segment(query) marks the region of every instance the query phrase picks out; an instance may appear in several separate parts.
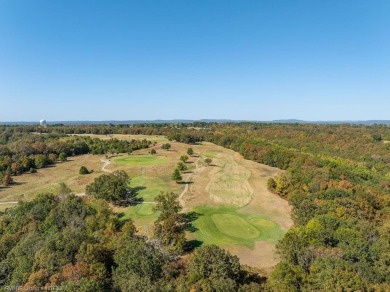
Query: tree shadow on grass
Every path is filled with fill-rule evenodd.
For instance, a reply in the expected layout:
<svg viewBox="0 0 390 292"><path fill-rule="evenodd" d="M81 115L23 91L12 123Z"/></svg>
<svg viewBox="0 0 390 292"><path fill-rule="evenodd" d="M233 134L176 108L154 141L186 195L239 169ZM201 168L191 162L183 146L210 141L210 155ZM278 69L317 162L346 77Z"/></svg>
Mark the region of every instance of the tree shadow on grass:
<svg viewBox="0 0 390 292"><path fill-rule="evenodd" d="M136 186L138 187L131 188L132 194L135 196L137 196L139 193L141 191L147 188L143 186Z"/></svg>
<svg viewBox="0 0 390 292"><path fill-rule="evenodd" d="M189 212L182 214L182 216L184 223L184 230L192 233L196 232L198 229L191 223L194 221L198 219L198 218L203 215L194 211L190 211L192 212Z"/></svg>
<svg viewBox="0 0 390 292"><path fill-rule="evenodd" d="M180 184L193 184L193 182L191 181L188 182L184 181L178 181L175 183Z"/></svg>
<svg viewBox="0 0 390 292"><path fill-rule="evenodd" d="M264 284L267 280L267 278L261 275L264 274L263 271L252 267L246 266L244 266L244 268L240 273L241 282L246 283L244 284L249 284L253 282L260 284Z"/></svg>
<svg viewBox="0 0 390 292"><path fill-rule="evenodd" d="M23 181L24 182L18 181L20 182L15 182L15 181L9 184L11 185L9 185L10 187L13 186L23 185L27 183Z"/></svg>
<svg viewBox="0 0 390 292"><path fill-rule="evenodd" d="M115 205L121 207L135 206L144 202L144 198L140 197L138 197L139 192L144 189L146 188L142 186L140 186L138 187L132 188L128 194L127 198L116 202Z"/></svg>
<svg viewBox="0 0 390 292"><path fill-rule="evenodd" d="M117 213L117 216L119 219L125 216L125 213L123 212L119 212L121 213Z"/></svg>
<svg viewBox="0 0 390 292"><path fill-rule="evenodd" d="M185 253L191 253L195 249L200 247L201 245L202 247L203 241L201 241L194 239L196 240L192 240L186 241L184 248Z"/></svg>

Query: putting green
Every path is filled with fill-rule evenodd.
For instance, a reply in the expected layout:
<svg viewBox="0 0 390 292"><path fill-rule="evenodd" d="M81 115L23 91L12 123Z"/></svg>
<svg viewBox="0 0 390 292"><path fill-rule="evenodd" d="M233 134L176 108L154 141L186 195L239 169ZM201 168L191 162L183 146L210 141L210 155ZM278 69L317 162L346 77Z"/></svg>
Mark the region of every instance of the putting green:
<svg viewBox="0 0 390 292"><path fill-rule="evenodd" d="M260 234L259 230L254 227L244 219L238 216L230 214L212 214L211 217L219 231L229 236L246 239L257 238Z"/></svg>
<svg viewBox="0 0 390 292"><path fill-rule="evenodd" d="M128 156L124 156L116 158L113 160L115 163L128 165L133 166L147 166L160 165L165 163L168 161L167 157L154 155L130 155Z"/></svg>
<svg viewBox="0 0 390 292"><path fill-rule="evenodd" d="M217 208L203 207L199 207L195 209L199 216L193 223L194 227L197 229L195 233L197 239L201 240L205 244L230 245L244 245L250 247L254 246L255 241L263 241L276 242L282 238L284 234L279 225L265 217L258 215L244 214L239 212L239 209L232 207L221 207Z"/></svg>

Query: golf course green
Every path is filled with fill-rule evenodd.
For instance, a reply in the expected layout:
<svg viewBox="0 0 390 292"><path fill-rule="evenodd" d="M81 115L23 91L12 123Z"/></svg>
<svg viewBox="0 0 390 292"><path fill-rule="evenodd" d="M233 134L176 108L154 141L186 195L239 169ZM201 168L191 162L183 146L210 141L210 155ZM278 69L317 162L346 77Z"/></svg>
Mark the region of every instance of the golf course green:
<svg viewBox="0 0 390 292"><path fill-rule="evenodd" d="M284 233L276 223L260 215L248 214L239 213L239 209L231 207L217 207L213 208L209 207L199 207L195 209L198 217L193 223L193 224L196 229L196 237L205 244L230 245L228 244L244 245L249 247L253 247L255 242L259 240L266 241L275 242L279 240L283 237Z"/></svg>

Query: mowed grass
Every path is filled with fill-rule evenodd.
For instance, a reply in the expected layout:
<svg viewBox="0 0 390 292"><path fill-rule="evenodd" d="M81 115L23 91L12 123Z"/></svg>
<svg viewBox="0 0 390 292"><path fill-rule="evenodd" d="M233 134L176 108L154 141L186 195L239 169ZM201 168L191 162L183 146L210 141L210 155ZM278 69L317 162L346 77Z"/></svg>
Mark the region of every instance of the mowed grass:
<svg viewBox="0 0 390 292"><path fill-rule="evenodd" d="M154 222L157 218L160 213L153 211L154 203L154 198L161 192L165 192L172 191L171 182L170 180L166 178L147 176L138 176L131 179L130 186L136 194L137 198L142 200L142 203L127 208L123 211L124 215L121 219L126 219L130 218L134 220L137 224L150 224Z"/></svg>
<svg viewBox="0 0 390 292"><path fill-rule="evenodd" d="M113 159L113 162L120 164L128 165L133 166L151 166L160 165L165 163L168 161L167 157L154 155L131 155L127 156L123 156L119 157Z"/></svg>
<svg viewBox="0 0 390 292"><path fill-rule="evenodd" d="M142 198L144 202L154 202L154 198L162 191L170 191L170 181L159 177L143 176L138 176L131 179L130 183L130 187L137 193L137 198Z"/></svg>
<svg viewBox="0 0 390 292"><path fill-rule="evenodd" d="M232 236L236 238L241 238L246 239L257 238L260 234L259 230L257 229L244 219L236 215L230 214L212 214L211 218L219 231L229 236Z"/></svg>
<svg viewBox="0 0 390 292"><path fill-rule="evenodd" d="M221 246L228 245L243 245L249 247L253 247L255 242L260 240L275 243L283 237L284 233L276 223L260 215L240 213L237 208L229 207L217 207L213 208L209 207L197 207L195 210L199 216L193 223L193 224L196 229L195 234L197 239L203 241L203 244L216 244Z"/></svg>

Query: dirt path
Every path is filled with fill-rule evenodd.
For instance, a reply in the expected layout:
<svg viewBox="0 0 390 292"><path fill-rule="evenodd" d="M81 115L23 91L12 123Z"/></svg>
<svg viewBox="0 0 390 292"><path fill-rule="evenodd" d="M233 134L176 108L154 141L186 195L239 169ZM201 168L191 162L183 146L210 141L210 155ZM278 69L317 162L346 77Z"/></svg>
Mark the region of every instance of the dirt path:
<svg viewBox="0 0 390 292"><path fill-rule="evenodd" d="M0 205L15 204L19 203L15 201L10 201L8 202L0 202Z"/></svg>
<svg viewBox="0 0 390 292"><path fill-rule="evenodd" d="M190 180L192 176L196 173L198 173L200 168L199 167L198 163L201 158L201 156L199 156L197 160L195 162L195 170L191 173L189 175L184 182L185 183L185 187L184 189L179 196L179 202L182 207L182 212L184 212L187 210L184 199L183 200L184 195L188 192Z"/></svg>
<svg viewBox="0 0 390 292"><path fill-rule="evenodd" d="M101 168L101 170L108 173L112 173L114 171L110 170L109 171L106 167L112 162L108 159L103 158L102 157L101 162L103 162L103 164Z"/></svg>

